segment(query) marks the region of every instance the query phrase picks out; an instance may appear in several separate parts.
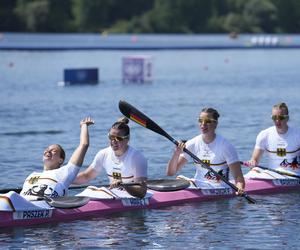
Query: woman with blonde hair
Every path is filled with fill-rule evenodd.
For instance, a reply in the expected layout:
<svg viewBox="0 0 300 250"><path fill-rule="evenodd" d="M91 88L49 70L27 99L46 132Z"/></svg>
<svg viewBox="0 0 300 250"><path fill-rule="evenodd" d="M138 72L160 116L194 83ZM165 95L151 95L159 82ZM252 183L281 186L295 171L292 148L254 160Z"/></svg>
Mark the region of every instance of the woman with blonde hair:
<svg viewBox="0 0 300 250"><path fill-rule="evenodd" d="M229 171L230 171L235 181L236 186L238 189L238 194L242 194L244 191L245 184L240 164L236 150L230 142L219 134L216 134L216 130L218 123L219 113L214 109L209 107L201 110L198 120L201 134L196 136L185 143L181 142L176 148L167 166L167 175L172 176L184 166L191 158L188 154L183 152L184 147L195 155L214 170L227 179L229 178ZM229 186L222 181L222 180L211 171L197 162L193 162L196 164L196 172L194 178L189 180L198 188L204 188L208 189L213 188L225 188Z"/></svg>
<svg viewBox="0 0 300 250"><path fill-rule="evenodd" d="M255 146L251 158L246 164L252 167L257 167L265 151L268 157L269 163L268 168L285 172L288 172L293 174L300 175L300 168L299 164L300 152L300 130L295 128L288 125L289 117L289 112L288 107L285 103L281 102L273 106L272 109L271 118L274 124L274 125L266 129L261 131L257 136ZM275 174L277 178L281 177L273 172L264 171L269 174L271 178ZM247 177L253 177L254 171L250 171L251 175L247 175Z"/></svg>

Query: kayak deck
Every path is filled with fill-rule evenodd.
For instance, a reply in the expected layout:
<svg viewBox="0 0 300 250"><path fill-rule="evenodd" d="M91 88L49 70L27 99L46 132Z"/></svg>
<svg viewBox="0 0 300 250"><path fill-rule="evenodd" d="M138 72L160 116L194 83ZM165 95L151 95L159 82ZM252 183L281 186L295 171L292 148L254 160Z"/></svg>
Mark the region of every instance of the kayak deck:
<svg viewBox="0 0 300 250"><path fill-rule="evenodd" d="M136 198L106 199L90 200L87 204L77 208L66 209L58 208L49 210L29 211L22 211L12 212L0 211L0 227L28 226L53 222L60 222L99 216L113 213L129 211L139 209L148 209L180 204L190 202L198 202L222 199L227 198L231 198L235 196L234 192L230 189L209 189L205 190L199 189L182 189L184 190L163 192L152 190L153 196L141 199ZM246 191L249 194L266 194L290 191L300 189L300 180L290 179L286 179L284 180L247 180Z"/></svg>

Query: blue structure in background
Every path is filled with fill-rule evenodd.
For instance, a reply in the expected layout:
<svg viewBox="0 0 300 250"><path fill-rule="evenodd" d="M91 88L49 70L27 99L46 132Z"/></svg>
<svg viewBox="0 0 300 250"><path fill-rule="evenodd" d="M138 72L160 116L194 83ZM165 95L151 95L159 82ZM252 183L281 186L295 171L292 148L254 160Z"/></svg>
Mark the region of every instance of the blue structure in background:
<svg viewBox="0 0 300 250"><path fill-rule="evenodd" d="M65 69L64 72L64 85L83 84L96 84L99 82L98 69L99 68L81 68L79 69Z"/></svg>

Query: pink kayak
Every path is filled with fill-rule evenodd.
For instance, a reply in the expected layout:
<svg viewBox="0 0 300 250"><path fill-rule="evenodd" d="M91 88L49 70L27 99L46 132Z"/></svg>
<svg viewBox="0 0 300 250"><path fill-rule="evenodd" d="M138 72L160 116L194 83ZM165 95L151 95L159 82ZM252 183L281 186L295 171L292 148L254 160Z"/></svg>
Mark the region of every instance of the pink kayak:
<svg viewBox="0 0 300 250"><path fill-rule="evenodd" d="M148 209L179 204L189 202L200 202L234 197L235 195L230 188L218 189L194 189L186 188L182 190L172 191L161 191L151 190L152 196L141 199L137 198L126 198L118 199L114 198L110 199L87 199L82 206L74 208L59 208L39 210L19 211L0 211L0 227L28 226L32 225L81 219L100 216L113 213L141 209ZM300 179L282 179L280 180L246 180L246 192L251 195L256 194L267 194L290 191L300 189ZM85 197L79 197L78 199L83 198L87 198Z"/></svg>

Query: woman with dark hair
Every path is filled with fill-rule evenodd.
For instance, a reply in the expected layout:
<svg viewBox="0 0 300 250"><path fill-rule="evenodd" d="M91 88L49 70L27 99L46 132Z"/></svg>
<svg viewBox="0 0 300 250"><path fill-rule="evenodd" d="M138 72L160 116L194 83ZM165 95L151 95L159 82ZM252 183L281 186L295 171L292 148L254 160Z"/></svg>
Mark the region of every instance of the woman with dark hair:
<svg viewBox="0 0 300 250"><path fill-rule="evenodd" d="M125 116L113 124L108 133L109 145L108 147L99 151L91 164L86 170L78 174L77 178L75 179L74 184L81 184L86 183L95 178L103 168L105 170L110 182L110 188L118 187L125 183L135 183L139 185L128 186L130 185L125 186L126 191L138 197L143 197L146 193L147 189L146 185L147 175L147 161L143 154L129 145L130 135L130 127L127 125L129 121Z"/></svg>
<svg viewBox="0 0 300 250"><path fill-rule="evenodd" d="M43 164L44 162L43 172L34 172L27 177L25 181L22 189L20 193L23 197L36 196L41 196L54 197L63 196L67 194L68 188L75 178L78 173L80 168L83 163L84 158L86 153L89 146L89 139L88 126L95 123L89 116L80 122L81 133L80 134L80 142L78 146L75 150L70 159L66 165L62 166L65 159L65 152L62 147L58 144L54 144L49 146L44 152L43 157Z"/></svg>
<svg viewBox="0 0 300 250"><path fill-rule="evenodd" d="M167 175L172 176L184 166L188 161L192 159L189 155L183 152L183 148L186 147L191 152L221 175L227 179L229 178L229 171L230 171L235 181L239 194L243 194L245 183L241 169L240 162L236 151L232 144L226 139L215 133L218 123L219 113L213 108L203 108L198 119L201 134L187 141L186 143L180 142L176 148L171 159L168 164L167 169ZM194 162L196 166L196 172L194 179L190 179L194 186L201 188L222 188L229 187L220 178L197 162Z"/></svg>

